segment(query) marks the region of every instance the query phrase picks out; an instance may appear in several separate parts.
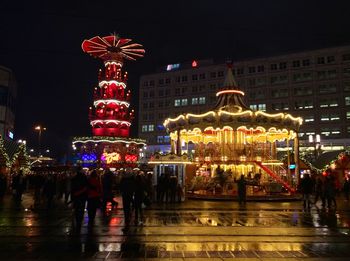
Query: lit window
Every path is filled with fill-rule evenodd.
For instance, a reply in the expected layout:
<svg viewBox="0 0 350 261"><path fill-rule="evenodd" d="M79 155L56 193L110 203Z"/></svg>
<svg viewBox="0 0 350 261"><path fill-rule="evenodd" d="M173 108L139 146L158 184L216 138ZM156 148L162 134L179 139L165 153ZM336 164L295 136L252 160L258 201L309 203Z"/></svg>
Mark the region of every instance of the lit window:
<svg viewBox="0 0 350 261"><path fill-rule="evenodd" d="M262 111L266 111L266 104L258 104L258 110Z"/></svg>
<svg viewBox="0 0 350 261"><path fill-rule="evenodd" d="M250 107L250 109L256 111L257 109L257 105L256 104L252 104L248 107Z"/></svg>
<svg viewBox="0 0 350 261"><path fill-rule="evenodd" d="M350 112L346 112L346 118L349 119L350 119Z"/></svg>
<svg viewBox="0 0 350 261"><path fill-rule="evenodd" d="M142 125L142 132L147 132L148 130L148 126L146 125Z"/></svg>
<svg viewBox="0 0 350 261"><path fill-rule="evenodd" d="M164 143L170 143L170 136L164 136Z"/></svg>
<svg viewBox="0 0 350 261"><path fill-rule="evenodd" d="M174 106L177 107L181 105L181 100L180 99L176 99L174 102Z"/></svg>
<svg viewBox="0 0 350 261"><path fill-rule="evenodd" d="M345 97L345 104L346 106L350 105L350 97Z"/></svg>
<svg viewBox="0 0 350 261"><path fill-rule="evenodd" d="M154 131L154 125L152 124L150 125L148 125L148 130L149 132Z"/></svg>
<svg viewBox="0 0 350 261"><path fill-rule="evenodd" d="M182 98L181 103L182 106L186 106L188 104L188 100L187 99L183 99Z"/></svg>
<svg viewBox="0 0 350 261"><path fill-rule="evenodd" d="M205 104L206 102L206 98L204 97L200 97L199 100L199 104Z"/></svg>
<svg viewBox="0 0 350 261"><path fill-rule="evenodd" d="M321 116L321 121L329 121L329 116L328 115L325 115Z"/></svg>
<svg viewBox="0 0 350 261"><path fill-rule="evenodd" d="M163 143L164 141L163 136L157 136L157 143Z"/></svg>
<svg viewBox="0 0 350 261"><path fill-rule="evenodd" d="M309 116L304 118L305 123L308 122L314 122L314 117L313 116Z"/></svg>
<svg viewBox="0 0 350 261"><path fill-rule="evenodd" d="M198 104L198 98L192 98L192 105L194 105Z"/></svg>
<svg viewBox="0 0 350 261"><path fill-rule="evenodd" d="M321 131L321 134L327 136L329 136L331 132L329 131Z"/></svg>

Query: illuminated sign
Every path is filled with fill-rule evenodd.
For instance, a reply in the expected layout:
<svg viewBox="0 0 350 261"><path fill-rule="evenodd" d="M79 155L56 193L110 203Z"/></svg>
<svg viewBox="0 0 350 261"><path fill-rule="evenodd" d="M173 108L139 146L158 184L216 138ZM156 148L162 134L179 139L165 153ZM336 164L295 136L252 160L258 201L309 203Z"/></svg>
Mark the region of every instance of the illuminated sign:
<svg viewBox="0 0 350 261"><path fill-rule="evenodd" d="M14 137L14 136L13 132L9 131L8 132L8 137L11 139L15 138Z"/></svg>
<svg viewBox="0 0 350 261"><path fill-rule="evenodd" d="M121 159L121 157L119 153L114 152L110 153L104 152L101 157L102 162L103 161L106 161L107 165L108 164L122 160Z"/></svg>
<svg viewBox="0 0 350 261"><path fill-rule="evenodd" d="M177 69L179 69L180 65L181 64L169 64L168 66L167 64L166 70L169 71Z"/></svg>
<svg viewBox="0 0 350 261"><path fill-rule="evenodd" d="M192 67L194 68L198 66L198 62L195 60L193 60L192 63Z"/></svg>
<svg viewBox="0 0 350 261"><path fill-rule="evenodd" d="M93 162L97 160L97 158L96 154L92 153L90 154L82 154L81 158L83 162Z"/></svg>
<svg viewBox="0 0 350 261"><path fill-rule="evenodd" d="M137 155L130 154L126 154L128 155L125 155L125 160L128 162L136 162L137 160Z"/></svg>

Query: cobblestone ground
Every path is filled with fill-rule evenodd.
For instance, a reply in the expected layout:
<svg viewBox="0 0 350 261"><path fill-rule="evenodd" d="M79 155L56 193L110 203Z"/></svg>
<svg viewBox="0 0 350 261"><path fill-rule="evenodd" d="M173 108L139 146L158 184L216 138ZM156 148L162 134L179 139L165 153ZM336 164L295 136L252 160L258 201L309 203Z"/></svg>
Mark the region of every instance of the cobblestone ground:
<svg viewBox="0 0 350 261"><path fill-rule="evenodd" d="M54 209L49 211L43 208L32 209L32 196L26 195L20 205L15 205L9 196L0 205L0 260L136 260L283 260L350 260L350 203L338 198L338 209L318 209L314 205L310 212L302 211L301 202L248 202L246 207L240 208L236 202L210 201L189 201L179 204L152 205L145 213L145 221L143 226L131 226L128 232L123 233L124 220L122 210L118 208L105 218L98 214L94 230L88 233L86 216L81 235L77 236L71 235L71 209L58 200Z"/></svg>

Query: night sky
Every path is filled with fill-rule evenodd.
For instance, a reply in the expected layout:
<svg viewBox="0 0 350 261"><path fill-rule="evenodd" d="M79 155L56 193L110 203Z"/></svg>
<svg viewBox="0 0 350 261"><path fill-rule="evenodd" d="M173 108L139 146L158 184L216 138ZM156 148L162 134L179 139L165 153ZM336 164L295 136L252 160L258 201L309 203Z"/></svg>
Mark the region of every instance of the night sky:
<svg viewBox="0 0 350 261"><path fill-rule="evenodd" d="M252 57L268 56L281 53L348 44L350 43L350 34L349 1L268 1L260 0L222 1L218 0L184 1L73 1L10 1L0 0L0 64L13 70L18 83L18 93L15 132L16 139L27 139L29 148L37 148L37 133L33 129L35 125L40 124L48 128L43 135L42 148L48 148L53 152L52 156L61 156L69 149L72 136L91 135L88 117L88 107L92 105L92 90L97 84L97 71L103 65L101 61L91 57L81 51L81 42L96 35L104 36L115 32L125 38L131 38L134 42L143 44L146 51L145 57L135 62L127 61L125 67L129 73L129 86L133 95L133 107L137 112L139 75L154 72L158 66L197 59L215 58L220 59L230 58L234 60ZM136 122L132 133L136 137Z"/></svg>

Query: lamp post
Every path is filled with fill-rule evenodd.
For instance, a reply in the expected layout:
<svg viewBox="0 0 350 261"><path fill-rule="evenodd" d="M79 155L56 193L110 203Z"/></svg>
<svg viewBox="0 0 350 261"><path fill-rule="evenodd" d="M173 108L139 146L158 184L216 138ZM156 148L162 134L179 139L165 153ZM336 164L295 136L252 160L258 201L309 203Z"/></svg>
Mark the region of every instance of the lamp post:
<svg viewBox="0 0 350 261"><path fill-rule="evenodd" d="M315 160L317 159L319 152L320 147L321 139L319 134L315 134L315 140L313 135L309 135L309 143L313 144L314 150L314 156Z"/></svg>
<svg viewBox="0 0 350 261"><path fill-rule="evenodd" d="M38 131L38 157L42 156L41 155L41 136L43 131L46 131L46 128L39 125L35 127L35 130Z"/></svg>

